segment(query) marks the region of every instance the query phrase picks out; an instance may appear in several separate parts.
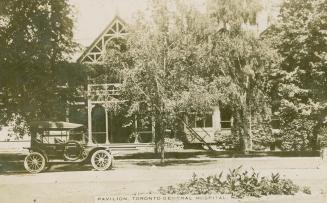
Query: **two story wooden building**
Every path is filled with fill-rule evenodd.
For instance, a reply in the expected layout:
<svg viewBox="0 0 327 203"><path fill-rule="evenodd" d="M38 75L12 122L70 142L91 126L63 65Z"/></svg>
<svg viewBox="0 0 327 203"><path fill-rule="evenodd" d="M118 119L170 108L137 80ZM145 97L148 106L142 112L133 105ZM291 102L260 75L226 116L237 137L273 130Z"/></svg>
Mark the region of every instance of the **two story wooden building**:
<svg viewBox="0 0 327 203"><path fill-rule="evenodd" d="M85 103L80 103L80 106L75 104L70 108L71 122L84 122L88 127L88 137L89 142L98 143L107 143L113 146L131 149L153 147L155 135L154 124L150 118L145 115L135 115L127 120L124 115L127 112L121 111L117 113L114 106L123 106L126 101L120 94L120 85L119 80L102 82L98 82L90 79L87 85L87 111L82 115L83 110L77 110L85 108ZM217 143L217 136L231 133L232 119L231 113L229 109L222 109L218 106L213 106L212 111L204 115L191 114L185 116L182 125L182 130L184 134L185 142L203 144L205 145ZM97 65L103 64L107 48L109 42L116 39L124 39L128 34L128 25L121 17L116 16L103 31L80 56L77 62L82 63ZM271 11L271 5L266 6L267 2L264 5L263 12L258 13L258 25L247 28L259 32L263 31L278 13L278 6ZM87 123L85 119L87 113Z"/></svg>

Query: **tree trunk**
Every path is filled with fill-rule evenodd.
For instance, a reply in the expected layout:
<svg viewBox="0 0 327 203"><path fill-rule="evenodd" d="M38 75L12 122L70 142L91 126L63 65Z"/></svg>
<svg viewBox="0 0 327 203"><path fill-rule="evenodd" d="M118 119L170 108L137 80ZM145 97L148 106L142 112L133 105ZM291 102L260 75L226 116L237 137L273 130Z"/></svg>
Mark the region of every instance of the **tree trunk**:
<svg viewBox="0 0 327 203"><path fill-rule="evenodd" d="M161 139L157 139L156 143L155 144L155 154L158 154L158 156L160 151L160 162L162 165L165 161L165 144L164 137L161 137Z"/></svg>
<svg viewBox="0 0 327 203"><path fill-rule="evenodd" d="M242 127L243 131L242 136L243 143L242 144L242 152L246 154L248 154L251 149L251 142L250 121L251 123L250 118L249 112L248 112L246 107L243 107L242 110L241 114L242 122Z"/></svg>
<svg viewBox="0 0 327 203"><path fill-rule="evenodd" d="M239 149L242 153L247 154L251 149L250 127L250 123L248 113L246 110L246 108L242 107L244 108L235 108L234 117L234 121L233 125L234 131L238 137L239 139L240 147Z"/></svg>
<svg viewBox="0 0 327 203"><path fill-rule="evenodd" d="M160 143L160 148L161 152L160 161L161 164L164 164L165 160L165 146L164 137Z"/></svg>
<svg viewBox="0 0 327 203"><path fill-rule="evenodd" d="M165 162L165 143L164 136L165 138L164 129L163 120L160 115L157 115L156 118L156 124L155 129L156 133L155 142L155 153L158 154L159 154L160 151L160 162L161 164Z"/></svg>
<svg viewBox="0 0 327 203"><path fill-rule="evenodd" d="M318 141L318 137L320 128L324 125L323 124L321 121L317 121L319 122L314 126L313 131L313 136L311 146L313 151L319 150L320 148Z"/></svg>

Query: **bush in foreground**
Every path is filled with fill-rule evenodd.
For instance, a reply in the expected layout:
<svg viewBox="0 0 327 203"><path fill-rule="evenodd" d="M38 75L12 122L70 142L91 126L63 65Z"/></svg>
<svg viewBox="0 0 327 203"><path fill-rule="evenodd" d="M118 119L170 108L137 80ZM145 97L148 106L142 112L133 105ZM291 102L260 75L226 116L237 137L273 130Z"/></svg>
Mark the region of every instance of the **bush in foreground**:
<svg viewBox="0 0 327 203"><path fill-rule="evenodd" d="M191 180L185 183L179 184L176 186L169 186L165 188L161 187L158 192L164 195L168 194L183 195L193 195L216 194L230 194L232 198L242 198L248 196L259 197L269 195L293 195L299 191L300 187L294 184L292 180L288 179L281 178L279 174L272 174L271 177L262 177L256 172L252 169L250 172L246 170L242 170L240 166L238 168L231 170L231 168L225 177L222 172L219 175L209 176L205 178L198 177L195 173ZM309 194L311 188L305 187L306 193Z"/></svg>

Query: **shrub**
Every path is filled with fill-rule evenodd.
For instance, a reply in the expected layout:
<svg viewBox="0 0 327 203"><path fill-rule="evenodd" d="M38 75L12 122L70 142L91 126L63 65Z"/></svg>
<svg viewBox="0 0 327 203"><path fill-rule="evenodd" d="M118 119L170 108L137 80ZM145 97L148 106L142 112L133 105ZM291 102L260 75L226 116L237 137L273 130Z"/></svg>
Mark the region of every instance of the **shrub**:
<svg viewBox="0 0 327 203"><path fill-rule="evenodd" d="M164 138L165 142L165 149L163 149L167 152L171 152L180 151L184 149L184 145L183 142L175 138ZM161 150L159 146L158 151L159 153Z"/></svg>
<svg viewBox="0 0 327 203"><path fill-rule="evenodd" d="M327 126L324 126L320 128L318 132L318 138L317 138L319 143L319 147L322 148L327 147Z"/></svg>
<svg viewBox="0 0 327 203"><path fill-rule="evenodd" d="M183 142L175 138L164 138L165 140L165 147L169 149L182 150L184 147Z"/></svg>
<svg viewBox="0 0 327 203"><path fill-rule="evenodd" d="M269 147L275 142L275 138L273 137L271 128L270 123L271 122L265 121L267 120L263 121L260 120L260 122L256 122L258 121L252 123L251 136L254 151L255 150L263 150ZM240 147L240 139L238 135L232 130L229 132L219 131L219 130L215 132L215 142L220 145L222 149L239 149Z"/></svg>
<svg viewBox="0 0 327 203"><path fill-rule="evenodd" d="M214 140L221 148L225 150L232 149L238 149L240 144L239 142L239 138L234 134L229 132L224 132L219 130L215 132L215 136Z"/></svg>
<svg viewBox="0 0 327 203"><path fill-rule="evenodd" d="M299 191L299 186L295 185L290 179L286 179L280 178L280 174L272 174L271 177L260 177L259 173L255 172L253 169L250 171L245 170L241 170L241 167L230 170L224 177L222 172L217 175L209 176L205 178L199 177L195 174L193 176L191 180L185 183L178 184L177 186L169 186L165 188L163 187L159 188L159 193L164 195L168 194L187 195L218 194L229 194L233 198L242 198L246 196L260 197L264 195L293 195ZM310 188L306 187L304 191L309 195Z"/></svg>
<svg viewBox="0 0 327 203"><path fill-rule="evenodd" d="M297 151L312 150L312 148L314 140L313 132L313 128L315 124L314 121L306 119L296 118L298 119L291 120L293 121L283 123L281 131L281 146L283 150L288 151Z"/></svg>
<svg viewBox="0 0 327 203"><path fill-rule="evenodd" d="M253 123L252 126L252 137L253 149L256 150L263 150L269 147L275 142L275 138L273 137L272 130L271 126L269 121L263 121L260 123Z"/></svg>
<svg viewBox="0 0 327 203"><path fill-rule="evenodd" d="M306 186L305 185L302 189L302 192L306 194L311 194L311 190L310 187Z"/></svg>

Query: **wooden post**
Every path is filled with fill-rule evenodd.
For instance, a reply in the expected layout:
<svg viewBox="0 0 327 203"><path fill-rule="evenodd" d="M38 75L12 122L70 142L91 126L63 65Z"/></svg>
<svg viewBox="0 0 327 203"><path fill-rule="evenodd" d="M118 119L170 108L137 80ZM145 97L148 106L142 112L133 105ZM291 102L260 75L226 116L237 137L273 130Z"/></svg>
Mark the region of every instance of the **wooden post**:
<svg viewBox="0 0 327 203"><path fill-rule="evenodd" d="M114 112L110 111L110 130L109 128L110 132L110 137L113 143L114 138L113 135L113 113Z"/></svg>
<svg viewBox="0 0 327 203"><path fill-rule="evenodd" d="M92 107L91 102L92 101L88 100L88 144L93 144L92 137Z"/></svg>
<svg viewBox="0 0 327 203"><path fill-rule="evenodd" d="M105 120L106 124L105 122L106 132L106 144L107 144L111 143L109 141L109 133L108 118L108 111L109 110L105 109Z"/></svg>
<svg viewBox="0 0 327 203"><path fill-rule="evenodd" d="M252 111L250 106L249 124L249 143L250 141L249 146L251 151L253 149L252 136Z"/></svg>
<svg viewBox="0 0 327 203"><path fill-rule="evenodd" d="M134 116L134 131L137 132L138 130L138 121L137 120L138 118L136 113Z"/></svg>
<svg viewBox="0 0 327 203"><path fill-rule="evenodd" d="M327 160L326 162L327 154L327 149L326 147L322 147L320 151L320 159L318 168L321 169L326 169L327 167Z"/></svg>
<svg viewBox="0 0 327 203"><path fill-rule="evenodd" d="M68 102L65 110L65 118L66 116L65 121L67 122L71 121L69 119L70 110Z"/></svg>
<svg viewBox="0 0 327 203"><path fill-rule="evenodd" d="M183 114L182 118L184 119L185 123L183 121L183 128L184 132L183 130L184 133L188 133L188 130L186 124L189 124L189 120L188 122L189 119L187 115L185 114Z"/></svg>
<svg viewBox="0 0 327 203"><path fill-rule="evenodd" d="M152 129L152 143L155 143L155 120L153 116L151 118L152 124L151 128L152 127L151 131Z"/></svg>
<svg viewBox="0 0 327 203"><path fill-rule="evenodd" d="M138 143L138 136L139 136L138 132L139 134L138 129L138 117L136 113L134 116L134 132L133 132L135 136L135 138L134 143Z"/></svg>
<svg viewBox="0 0 327 203"><path fill-rule="evenodd" d="M219 106L215 106L213 109L212 119L213 125L213 127L214 131L221 131L221 117L220 108Z"/></svg>

